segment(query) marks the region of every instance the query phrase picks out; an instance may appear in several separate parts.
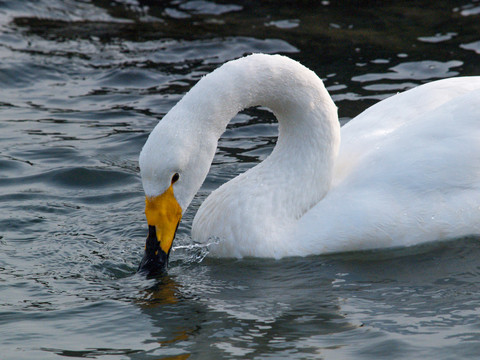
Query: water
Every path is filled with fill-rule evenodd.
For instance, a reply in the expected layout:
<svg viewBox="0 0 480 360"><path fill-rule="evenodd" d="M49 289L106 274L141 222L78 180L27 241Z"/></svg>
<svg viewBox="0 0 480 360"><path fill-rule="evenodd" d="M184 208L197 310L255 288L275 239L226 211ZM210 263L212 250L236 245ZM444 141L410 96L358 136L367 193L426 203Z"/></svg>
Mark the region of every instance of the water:
<svg viewBox="0 0 480 360"><path fill-rule="evenodd" d="M274 146L277 127L271 114L260 108L245 111L234 119L222 138L209 177L182 221L167 276L149 280L135 274L143 249L146 234L143 193L138 172L137 156L151 129L199 78L224 62L251 52L284 53L304 63L322 77L338 106L342 124L375 102L395 93L435 79L461 75L480 75L480 1L452 1L378 4L374 2L178 1L165 2L126 0L48 0L26 1L6 0L0 4L0 359L57 359L61 358L140 359L477 359L480 353L480 241L474 238L405 249L279 260L218 260L206 258L207 249L192 245L189 235L194 212L211 190L264 159Z"/></svg>

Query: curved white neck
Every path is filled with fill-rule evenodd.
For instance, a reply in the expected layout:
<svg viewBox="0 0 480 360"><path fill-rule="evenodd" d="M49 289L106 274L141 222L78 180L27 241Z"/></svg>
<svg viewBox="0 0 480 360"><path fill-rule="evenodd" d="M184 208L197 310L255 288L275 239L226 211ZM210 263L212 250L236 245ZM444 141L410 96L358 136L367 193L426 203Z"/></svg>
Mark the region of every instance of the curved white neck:
<svg viewBox="0 0 480 360"><path fill-rule="evenodd" d="M266 211L273 217L295 220L320 200L328 192L333 174L334 161L337 155L340 141L340 128L337 115L337 109L320 79L311 71L291 59L281 56L252 55L226 64L202 79L180 102L177 106L191 115L182 117L200 135L196 140L201 141L211 136L209 142L218 140L230 120L241 110L253 106L262 105L272 110L279 122L279 135L276 147L268 158L260 164L213 192L199 211L197 216L203 216L201 212L210 212L207 216L212 216L211 210L206 210L209 201L222 201L222 188L226 187L243 199L237 201L246 202L244 208L257 208L259 214ZM259 186L264 187L262 196L256 196Z"/></svg>
<svg viewBox="0 0 480 360"><path fill-rule="evenodd" d="M256 54L234 61L225 64L213 72L202 78L183 98L176 107L191 111L195 123L214 132L217 139L221 136L230 120L240 111L247 108L260 105L270 108L280 122L279 141L297 128L303 131L302 126L307 125L311 131L321 127L324 136L338 136L339 128L335 105L331 99L321 80L311 71L300 64L286 57ZM328 144L330 139L324 139Z"/></svg>

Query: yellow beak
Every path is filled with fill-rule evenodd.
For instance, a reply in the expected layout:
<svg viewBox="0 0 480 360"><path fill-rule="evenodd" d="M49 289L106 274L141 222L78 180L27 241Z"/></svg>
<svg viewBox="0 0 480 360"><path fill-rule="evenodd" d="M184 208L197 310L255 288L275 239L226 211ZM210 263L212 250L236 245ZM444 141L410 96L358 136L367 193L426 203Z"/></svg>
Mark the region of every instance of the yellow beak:
<svg viewBox="0 0 480 360"><path fill-rule="evenodd" d="M146 197L146 203L145 212L149 228L149 234L147 238L145 249L145 254L139 267L139 271L148 271L149 274L160 272L167 266L168 258L173 242L177 228L182 216L182 210L175 198L173 190L173 184L162 194L155 197Z"/></svg>

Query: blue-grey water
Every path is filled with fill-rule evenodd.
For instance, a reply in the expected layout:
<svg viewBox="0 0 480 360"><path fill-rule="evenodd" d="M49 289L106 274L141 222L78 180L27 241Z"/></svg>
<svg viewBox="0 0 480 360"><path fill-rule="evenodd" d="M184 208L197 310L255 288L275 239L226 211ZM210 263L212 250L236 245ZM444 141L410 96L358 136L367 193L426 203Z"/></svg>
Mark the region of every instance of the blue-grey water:
<svg viewBox="0 0 480 360"><path fill-rule="evenodd" d="M200 77L228 60L253 52L284 53L310 67L322 78L338 106L342 124L376 102L398 92L436 79L464 75L480 75L480 1L287 1L21 0L2 0L0 10L0 360L9 359L391 359L480 359L480 239L472 238L405 249L274 260L257 259L221 260L205 258L208 250L193 244L189 234L195 210L213 189L264 159L274 147L277 127L272 115L263 109L250 109L236 116L223 135L209 176L181 223L167 275L151 280L135 274L147 235L143 193L138 172L137 156L151 129Z"/></svg>

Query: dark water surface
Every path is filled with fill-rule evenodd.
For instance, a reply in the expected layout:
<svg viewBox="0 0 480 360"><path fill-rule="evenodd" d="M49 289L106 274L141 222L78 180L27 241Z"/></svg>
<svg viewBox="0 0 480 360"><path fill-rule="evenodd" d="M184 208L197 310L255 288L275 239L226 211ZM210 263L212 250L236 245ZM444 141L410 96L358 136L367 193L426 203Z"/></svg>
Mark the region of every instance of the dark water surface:
<svg viewBox="0 0 480 360"><path fill-rule="evenodd" d="M193 245L189 235L194 212L211 190L264 159L274 146L277 129L273 116L261 109L247 110L235 118L222 138L210 174L180 226L168 277L148 280L135 274L143 249L146 233L143 193L138 172L137 156L151 129L199 78L224 62L251 52L282 53L302 62L322 77L338 106L342 124L372 104L395 93L432 80L460 75L480 75L480 1L397 2L349 1L264 1L44 0L28 1L6 0L0 3L0 359L57 359L62 358L137 359L480 359L480 239L470 239L405 249L279 260L205 260L206 249Z"/></svg>

